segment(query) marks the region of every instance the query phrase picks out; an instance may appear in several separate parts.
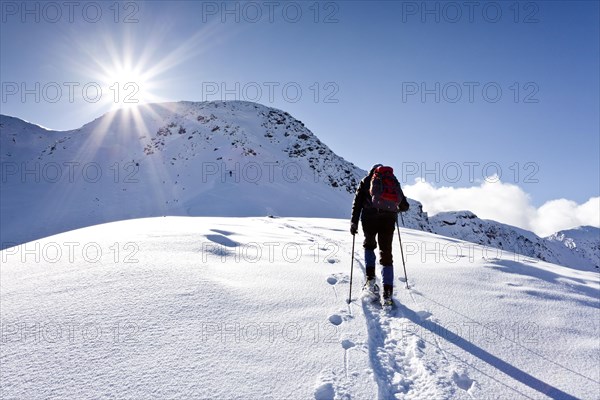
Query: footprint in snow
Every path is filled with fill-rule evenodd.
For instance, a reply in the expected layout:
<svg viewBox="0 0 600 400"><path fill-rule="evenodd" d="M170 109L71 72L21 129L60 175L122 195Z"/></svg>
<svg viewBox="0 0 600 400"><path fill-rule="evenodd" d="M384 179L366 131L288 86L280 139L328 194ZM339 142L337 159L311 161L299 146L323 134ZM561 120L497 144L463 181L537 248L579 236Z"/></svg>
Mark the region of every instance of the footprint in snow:
<svg viewBox="0 0 600 400"><path fill-rule="evenodd" d="M326 382L328 383L323 383L316 388L314 394L315 400L333 400L335 396L335 391L333 386L332 383Z"/></svg>
<svg viewBox="0 0 600 400"><path fill-rule="evenodd" d="M338 326L343 322L343 317L338 314L334 314L329 317L329 320L333 325Z"/></svg>
<svg viewBox="0 0 600 400"><path fill-rule="evenodd" d="M348 283L349 281L349 276L343 273L334 273L327 278L327 282L331 285L335 285L341 283Z"/></svg>
<svg viewBox="0 0 600 400"><path fill-rule="evenodd" d="M460 372L454 371L452 377L453 381L455 382L458 387L466 391L470 391L475 383L475 381L469 377L467 373L465 372Z"/></svg>

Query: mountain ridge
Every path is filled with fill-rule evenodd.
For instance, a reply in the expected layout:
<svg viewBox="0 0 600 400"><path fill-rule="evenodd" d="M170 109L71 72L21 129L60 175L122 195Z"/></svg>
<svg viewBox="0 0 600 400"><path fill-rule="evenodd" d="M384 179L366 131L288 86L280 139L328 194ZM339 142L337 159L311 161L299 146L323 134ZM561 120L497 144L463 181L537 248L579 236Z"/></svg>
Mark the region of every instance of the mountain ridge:
<svg viewBox="0 0 600 400"><path fill-rule="evenodd" d="M222 101L200 102L181 101L148 105L108 112L77 129L66 131L50 130L15 117L0 115L0 135L2 170L2 248L63 231L115 220L168 215L190 215L255 216L274 215L348 218L354 190L366 172L336 154L300 121L285 111L246 101ZM402 217L406 227L447 236L577 268L598 268L600 252L600 239L596 240L597 227L584 238L572 238L559 232L547 238L541 238L531 232L494 221L480 219L469 211L446 212L429 217L420 202L410 199L411 209ZM35 229L37 236L23 231L23 226Z"/></svg>
<svg viewBox="0 0 600 400"><path fill-rule="evenodd" d="M543 238L530 231L506 224L491 220L481 219L469 211L441 212L428 218L431 225L431 232L444 236L455 238L482 245L507 251L548 262L583 270L597 269L600 264L598 260L600 252L600 228L589 227L585 236L570 240L571 248L559 239L553 237L559 233ZM581 244L582 250L577 246L577 242ZM568 237L568 233L561 237Z"/></svg>

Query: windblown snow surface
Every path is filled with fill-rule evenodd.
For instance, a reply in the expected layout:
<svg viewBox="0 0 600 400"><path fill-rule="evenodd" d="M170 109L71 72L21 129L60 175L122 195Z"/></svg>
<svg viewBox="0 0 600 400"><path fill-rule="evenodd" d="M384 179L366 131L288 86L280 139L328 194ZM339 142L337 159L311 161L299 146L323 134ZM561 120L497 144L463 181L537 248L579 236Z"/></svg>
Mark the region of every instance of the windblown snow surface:
<svg viewBox="0 0 600 400"><path fill-rule="evenodd" d="M396 308L389 314L359 296L364 274L361 238L358 234L353 254L347 219L160 217L109 223L64 233L1 250L1 399L385 399L599 399L600 389L599 277L596 272L576 270L416 230L400 229L410 288L406 290L398 240L395 244ZM353 255L354 263L351 303L347 301Z"/></svg>

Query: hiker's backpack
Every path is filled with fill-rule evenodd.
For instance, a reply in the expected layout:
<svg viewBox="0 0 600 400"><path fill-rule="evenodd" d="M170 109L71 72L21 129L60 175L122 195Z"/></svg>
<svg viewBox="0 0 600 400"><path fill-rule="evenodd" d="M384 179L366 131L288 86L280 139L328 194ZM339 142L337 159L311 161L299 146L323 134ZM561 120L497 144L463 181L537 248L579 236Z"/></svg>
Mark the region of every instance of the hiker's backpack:
<svg viewBox="0 0 600 400"><path fill-rule="evenodd" d="M381 210L398 212L400 203L407 203L403 194L399 183L397 179L394 175L392 167L380 166L375 169L371 178L369 192L371 196L373 207Z"/></svg>

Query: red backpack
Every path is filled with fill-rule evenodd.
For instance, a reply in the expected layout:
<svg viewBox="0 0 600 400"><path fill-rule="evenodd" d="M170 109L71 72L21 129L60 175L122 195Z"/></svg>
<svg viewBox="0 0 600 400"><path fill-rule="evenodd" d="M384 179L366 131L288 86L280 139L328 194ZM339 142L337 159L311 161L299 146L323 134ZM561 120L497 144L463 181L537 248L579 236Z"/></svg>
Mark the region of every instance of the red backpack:
<svg viewBox="0 0 600 400"><path fill-rule="evenodd" d="M404 197L399 183L393 172L392 167L385 166L381 166L376 168L371 178L369 192L371 196L373 207L382 210L398 212L398 207Z"/></svg>

